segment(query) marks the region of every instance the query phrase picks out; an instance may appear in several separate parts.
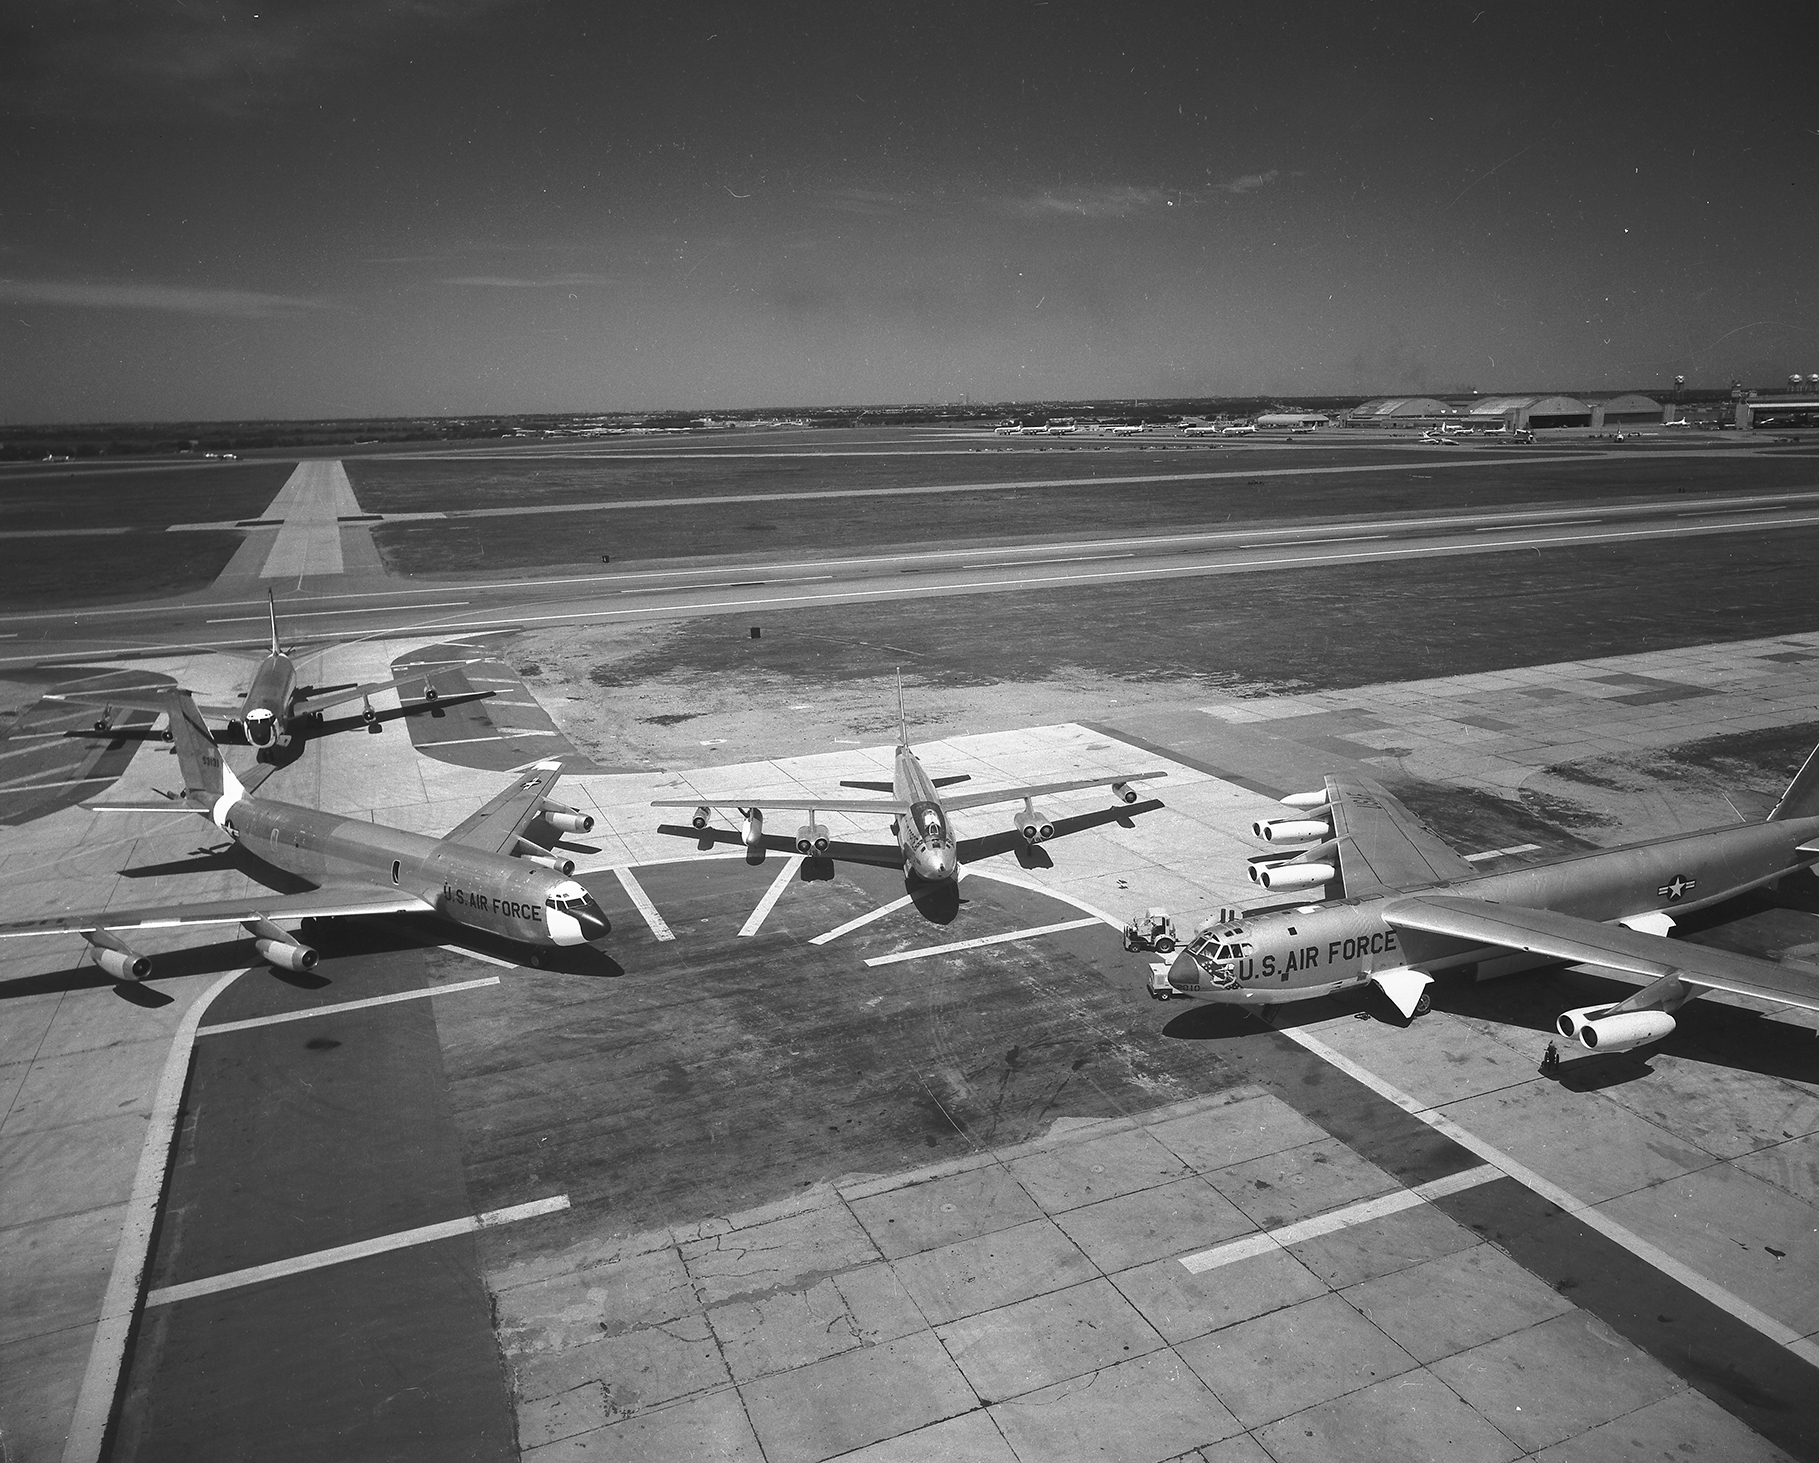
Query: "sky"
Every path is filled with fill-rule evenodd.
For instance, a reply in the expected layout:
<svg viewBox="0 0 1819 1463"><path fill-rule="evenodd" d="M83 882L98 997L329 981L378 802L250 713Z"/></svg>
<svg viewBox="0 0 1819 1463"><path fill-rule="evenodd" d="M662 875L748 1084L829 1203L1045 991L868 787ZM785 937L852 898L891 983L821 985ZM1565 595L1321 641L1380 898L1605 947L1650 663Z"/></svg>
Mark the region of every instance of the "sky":
<svg viewBox="0 0 1819 1463"><path fill-rule="evenodd" d="M472 0L15 0L0 9L0 419L14 423L728 409L927 401L1480 392L1765 385L1819 368L1819 100L1798 22L1811 8L1462 2L1268 7L1198 4L625 4Z"/></svg>

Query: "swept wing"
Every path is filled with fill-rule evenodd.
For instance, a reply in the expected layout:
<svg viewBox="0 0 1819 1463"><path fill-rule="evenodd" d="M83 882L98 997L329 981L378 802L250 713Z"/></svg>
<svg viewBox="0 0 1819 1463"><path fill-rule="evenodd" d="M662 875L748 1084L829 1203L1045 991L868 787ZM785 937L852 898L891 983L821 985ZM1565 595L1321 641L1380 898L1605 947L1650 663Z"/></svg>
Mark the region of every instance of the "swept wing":
<svg viewBox="0 0 1819 1463"><path fill-rule="evenodd" d="M560 778L562 770L559 761L539 764L520 780L509 786L445 836L443 841L481 849L493 853L512 853L516 841Z"/></svg>
<svg viewBox="0 0 1819 1463"><path fill-rule="evenodd" d="M281 920L432 911L432 907L416 895L366 886L328 886L298 894L256 893L232 900L173 904L115 911L52 915L0 925L0 938L105 930L114 932L214 925L235 925L258 919Z"/></svg>
<svg viewBox="0 0 1819 1463"><path fill-rule="evenodd" d="M700 798L653 800L652 807L729 809L741 811L756 806L766 810L789 811L827 811L837 813L865 813L891 815L908 814L911 804L900 799L857 799L836 797L816 799L780 799L760 795L725 799Z"/></svg>
<svg viewBox="0 0 1819 1463"><path fill-rule="evenodd" d="M1445 895L1413 895L1388 903L1383 916L1393 926L1578 963L1594 965L1653 981L1676 975L1684 984L1819 1011L1819 968L1777 963L1546 910Z"/></svg>
<svg viewBox="0 0 1819 1463"><path fill-rule="evenodd" d="M1443 883L1477 875L1475 869L1381 785L1364 777L1326 777L1326 792L1340 863L1341 878L1347 897L1362 897Z"/></svg>
<svg viewBox="0 0 1819 1463"><path fill-rule="evenodd" d="M1166 776L1162 770L1140 773L1079 779L1042 784L1026 785L964 794L942 800L947 811L953 811L1060 794L1075 791L1149 780Z"/></svg>

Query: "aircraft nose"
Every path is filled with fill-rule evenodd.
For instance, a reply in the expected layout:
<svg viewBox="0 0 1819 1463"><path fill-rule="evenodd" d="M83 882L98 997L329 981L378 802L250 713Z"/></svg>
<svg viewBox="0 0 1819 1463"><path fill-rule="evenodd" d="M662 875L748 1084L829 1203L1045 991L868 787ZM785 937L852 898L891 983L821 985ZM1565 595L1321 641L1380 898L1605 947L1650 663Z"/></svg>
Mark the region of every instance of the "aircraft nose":
<svg viewBox="0 0 1819 1463"><path fill-rule="evenodd" d="M580 926L584 940L591 942L604 938L610 931L610 922L602 909L590 897L585 906L571 910L572 916Z"/></svg>

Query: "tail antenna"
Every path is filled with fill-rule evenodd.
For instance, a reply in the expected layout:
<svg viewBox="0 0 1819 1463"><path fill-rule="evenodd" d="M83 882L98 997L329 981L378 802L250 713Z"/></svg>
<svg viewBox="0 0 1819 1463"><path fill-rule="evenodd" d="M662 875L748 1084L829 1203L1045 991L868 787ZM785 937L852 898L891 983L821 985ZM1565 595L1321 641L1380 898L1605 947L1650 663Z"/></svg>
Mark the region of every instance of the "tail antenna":
<svg viewBox="0 0 1819 1463"><path fill-rule="evenodd" d="M275 597L273 591L268 588L268 604L270 616L271 636L271 653L275 656L281 654L278 625L275 607Z"/></svg>

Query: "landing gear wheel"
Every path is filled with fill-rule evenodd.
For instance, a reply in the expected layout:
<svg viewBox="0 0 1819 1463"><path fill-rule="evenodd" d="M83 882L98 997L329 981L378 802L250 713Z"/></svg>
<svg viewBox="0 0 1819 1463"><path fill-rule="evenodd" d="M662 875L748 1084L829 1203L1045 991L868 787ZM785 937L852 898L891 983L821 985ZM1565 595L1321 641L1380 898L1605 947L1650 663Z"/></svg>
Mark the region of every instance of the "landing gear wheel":
<svg viewBox="0 0 1819 1463"><path fill-rule="evenodd" d="M1422 991L1415 1004L1413 1013L1415 1017L1426 1015L1432 1010L1431 994L1426 990Z"/></svg>
<svg viewBox="0 0 1819 1463"><path fill-rule="evenodd" d="M1157 953L1166 954L1172 953L1176 948L1176 942L1172 937L1162 936L1155 939L1154 948Z"/></svg>

